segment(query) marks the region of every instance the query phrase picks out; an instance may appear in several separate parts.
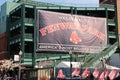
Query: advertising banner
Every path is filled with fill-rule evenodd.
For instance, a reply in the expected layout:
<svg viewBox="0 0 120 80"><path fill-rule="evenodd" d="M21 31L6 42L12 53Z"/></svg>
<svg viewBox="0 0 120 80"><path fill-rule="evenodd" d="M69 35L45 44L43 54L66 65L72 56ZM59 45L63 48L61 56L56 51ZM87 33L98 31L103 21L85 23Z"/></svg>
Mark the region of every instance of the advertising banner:
<svg viewBox="0 0 120 80"><path fill-rule="evenodd" d="M53 51L68 52L72 51L73 52L90 53L96 53L100 51L106 47L107 45L107 34L106 23L106 19L104 18L100 18L85 16L78 15L74 15L62 13L52 12L50 11L38 10L37 15L37 25L36 23L37 31L37 50L35 51Z"/></svg>

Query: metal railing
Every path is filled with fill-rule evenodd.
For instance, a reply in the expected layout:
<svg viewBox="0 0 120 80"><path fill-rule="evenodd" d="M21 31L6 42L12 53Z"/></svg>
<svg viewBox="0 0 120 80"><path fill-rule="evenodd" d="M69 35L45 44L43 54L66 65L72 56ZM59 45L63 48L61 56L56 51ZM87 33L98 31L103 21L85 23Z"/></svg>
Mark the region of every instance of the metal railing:
<svg viewBox="0 0 120 80"><path fill-rule="evenodd" d="M34 19L32 18L24 18L24 23L29 23L33 24L34 23ZM18 19L20 20L16 20L15 22L11 22L10 27L16 26L16 25L21 23L22 19Z"/></svg>
<svg viewBox="0 0 120 80"><path fill-rule="evenodd" d="M28 33L25 33L24 36L25 39L33 39L33 34L31 33L32 34Z"/></svg>
<svg viewBox="0 0 120 80"><path fill-rule="evenodd" d="M10 24L10 28L16 25L21 23L21 19L17 20L15 22L11 22Z"/></svg>
<svg viewBox="0 0 120 80"><path fill-rule="evenodd" d="M24 56L24 58L32 59L32 53L25 53Z"/></svg>
<svg viewBox="0 0 120 80"><path fill-rule="evenodd" d="M10 38L10 41L13 41L17 39L20 39L21 35L19 33L18 35L14 35L16 36Z"/></svg>
<svg viewBox="0 0 120 80"><path fill-rule="evenodd" d="M24 18L24 22L26 23L30 23L33 24L34 23L34 19L32 18Z"/></svg>
<svg viewBox="0 0 120 80"><path fill-rule="evenodd" d="M106 59L109 58L113 53L114 55L114 53L118 47L118 42L115 42L114 44L109 47L105 50L100 53L95 57L87 63L84 64L84 68L85 66L90 67L94 67L98 64L100 63L101 59L106 58Z"/></svg>
<svg viewBox="0 0 120 80"><path fill-rule="evenodd" d="M111 24L115 24L115 20L113 19L108 19L108 25L110 23Z"/></svg>
<svg viewBox="0 0 120 80"><path fill-rule="evenodd" d="M111 36L115 36L116 34L116 32L108 32L108 35Z"/></svg>

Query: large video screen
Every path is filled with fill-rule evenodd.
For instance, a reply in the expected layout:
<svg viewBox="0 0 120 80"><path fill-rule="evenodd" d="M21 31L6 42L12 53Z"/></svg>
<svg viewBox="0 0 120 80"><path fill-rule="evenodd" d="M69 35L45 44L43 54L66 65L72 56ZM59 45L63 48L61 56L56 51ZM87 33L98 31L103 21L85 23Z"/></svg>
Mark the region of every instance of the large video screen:
<svg viewBox="0 0 120 80"><path fill-rule="evenodd" d="M88 17L90 16L77 15L61 13L49 11L42 10L38 10L37 13L37 25L36 23L37 31L37 47L36 51L53 51L68 52L72 51L73 52L90 53L97 53L103 49L107 46L107 34L106 23L106 19L104 18Z"/></svg>

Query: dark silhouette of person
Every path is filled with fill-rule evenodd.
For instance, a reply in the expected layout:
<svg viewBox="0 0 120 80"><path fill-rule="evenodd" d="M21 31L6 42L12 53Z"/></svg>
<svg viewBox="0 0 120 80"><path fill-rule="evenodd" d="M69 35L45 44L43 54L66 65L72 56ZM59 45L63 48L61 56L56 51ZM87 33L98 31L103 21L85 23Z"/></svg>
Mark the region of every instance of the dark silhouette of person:
<svg viewBox="0 0 120 80"><path fill-rule="evenodd" d="M110 80L109 76L107 76L105 80Z"/></svg>
<svg viewBox="0 0 120 80"><path fill-rule="evenodd" d="M90 73L90 79L88 80L94 80L94 77L92 73Z"/></svg>

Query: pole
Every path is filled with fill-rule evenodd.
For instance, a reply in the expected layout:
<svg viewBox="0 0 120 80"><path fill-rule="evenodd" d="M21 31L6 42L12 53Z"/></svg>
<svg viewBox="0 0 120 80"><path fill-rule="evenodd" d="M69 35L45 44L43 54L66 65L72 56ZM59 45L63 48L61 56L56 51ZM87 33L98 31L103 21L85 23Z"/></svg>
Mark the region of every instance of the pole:
<svg viewBox="0 0 120 80"><path fill-rule="evenodd" d="M21 76L21 55L19 55L19 72L18 70L19 74L18 72L19 78L18 80L20 80Z"/></svg>
<svg viewBox="0 0 120 80"><path fill-rule="evenodd" d="M20 49L19 56L19 67L18 76L19 74L18 79L19 80L21 80L21 61L22 51Z"/></svg>
<svg viewBox="0 0 120 80"><path fill-rule="evenodd" d="M71 51L69 52L70 58L70 77L72 80L72 52Z"/></svg>

